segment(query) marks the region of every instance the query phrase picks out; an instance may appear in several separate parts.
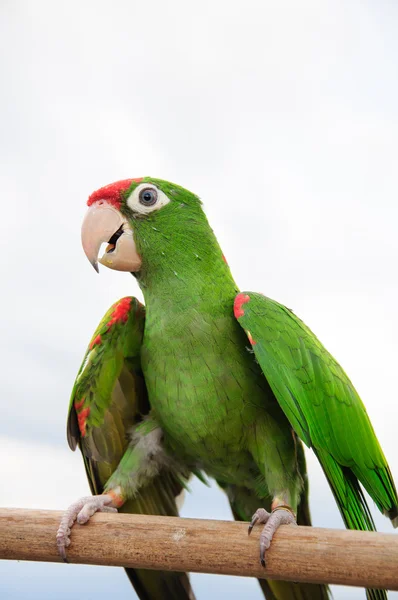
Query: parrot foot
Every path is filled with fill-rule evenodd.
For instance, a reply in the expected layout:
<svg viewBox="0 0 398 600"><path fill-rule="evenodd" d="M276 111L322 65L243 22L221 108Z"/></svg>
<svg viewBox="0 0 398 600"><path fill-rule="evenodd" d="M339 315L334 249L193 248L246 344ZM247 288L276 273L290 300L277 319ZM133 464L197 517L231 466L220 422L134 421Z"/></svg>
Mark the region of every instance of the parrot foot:
<svg viewBox="0 0 398 600"><path fill-rule="evenodd" d="M80 524L86 523L95 512L117 512L117 509L110 505L115 499L107 493L102 495L82 497L71 505L69 507L62 517L56 536L56 540L58 551L64 562L68 562L66 556L66 549L70 544L70 539L71 529L76 520Z"/></svg>
<svg viewBox="0 0 398 600"><path fill-rule="evenodd" d="M260 536L260 561L263 567L266 567L265 556L265 551L269 549L273 536L280 525L289 524L293 524L297 525L296 517L291 508L285 505L276 506L271 512L269 512L262 508L258 509L253 516L248 529L249 536L253 528L256 523L265 524Z"/></svg>

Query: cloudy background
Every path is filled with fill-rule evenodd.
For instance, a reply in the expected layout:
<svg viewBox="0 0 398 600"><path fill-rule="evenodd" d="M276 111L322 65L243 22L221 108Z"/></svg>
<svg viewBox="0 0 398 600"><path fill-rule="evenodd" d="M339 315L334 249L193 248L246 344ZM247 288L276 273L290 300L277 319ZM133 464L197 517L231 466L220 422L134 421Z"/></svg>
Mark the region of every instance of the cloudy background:
<svg viewBox="0 0 398 600"><path fill-rule="evenodd" d="M64 434L70 389L89 338L107 307L124 294L141 294L131 276L102 269L99 277L86 261L80 245L80 226L89 192L114 180L148 174L178 182L199 194L241 289L259 290L293 308L311 327L347 370L364 400L393 472L398 477L397 433L398 245L397 231L398 47L398 5L392 1L207 1L86 1L2 0L0 10L0 59L2 64L0 112L2 291L0 462L0 505L61 509L88 491L81 459L69 451ZM0 596L5 599L68 600L73 597L100 600L110 597L134 598L122 569L0 562ZM193 583L199 600L223 597L261 599L256 580L194 574ZM309 455L313 520L317 526L342 527L330 491L313 457ZM229 508L221 492L196 482L184 508L184 516L230 518ZM363 590L335 588L335 599L364 598ZM376 514L379 530L392 531L388 521Z"/></svg>

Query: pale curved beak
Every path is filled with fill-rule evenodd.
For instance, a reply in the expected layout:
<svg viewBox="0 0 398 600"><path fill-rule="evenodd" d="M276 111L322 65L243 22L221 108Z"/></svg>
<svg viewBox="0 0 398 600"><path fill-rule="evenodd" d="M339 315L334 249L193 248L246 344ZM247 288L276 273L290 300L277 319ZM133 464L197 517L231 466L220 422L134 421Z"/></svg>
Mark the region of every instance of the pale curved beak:
<svg viewBox="0 0 398 600"><path fill-rule="evenodd" d="M98 262L112 269L123 271L135 272L139 270L141 266L141 259L137 252L132 230L127 221L117 209L109 203L103 200L101 200L91 205L88 210L83 221L81 233L82 243L84 251L88 259L98 273ZM105 254L98 261L98 255L102 244L108 242Z"/></svg>

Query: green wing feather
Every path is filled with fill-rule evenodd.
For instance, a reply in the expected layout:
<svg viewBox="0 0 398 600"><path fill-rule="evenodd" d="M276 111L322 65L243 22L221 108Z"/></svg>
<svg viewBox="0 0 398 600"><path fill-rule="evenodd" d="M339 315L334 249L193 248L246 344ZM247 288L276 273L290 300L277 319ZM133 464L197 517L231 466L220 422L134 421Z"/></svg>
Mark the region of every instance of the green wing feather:
<svg viewBox="0 0 398 600"><path fill-rule="evenodd" d="M140 365L140 353L145 321L145 308L134 298L126 297L114 304L104 316L94 334L85 355L72 392L69 409L67 432L68 442L73 451L78 444L82 454L92 494L101 494L105 484L118 465L129 443L128 433L150 410L145 384ZM181 481L172 474L163 469L161 474L133 499L127 501L120 510L121 512L178 516L176 498L182 491ZM181 573L126 569L127 574L141 600L178 600L194 599L187 574Z"/></svg>
<svg viewBox="0 0 398 600"><path fill-rule="evenodd" d="M245 292L236 297L234 306L236 318L247 334L257 360L276 398L296 432L307 445L313 449L319 460L328 480L347 528L366 530L374 530L375 526L359 483L361 482L380 510L390 518L394 526L398 525L398 499L391 473L364 406L350 380L344 371L305 324L284 306L260 294ZM374 600L386 598L385 590L367 590L367 597Z"/></svg>
<svg viewBox="0 0 398 600"><path fill-rule="evenodd" d="M249 332L253 342L253 351L278 401L297 433L306 444L314 449L329 478L337 483L342 470L351 472L364 486L382 512L394 519L397 515L397 494L387 462L375 434L364 406L347 375L305 324L285 307L270 299L256 293L243 293L235 303L242 314L237 318L242 327Z"/></svg>

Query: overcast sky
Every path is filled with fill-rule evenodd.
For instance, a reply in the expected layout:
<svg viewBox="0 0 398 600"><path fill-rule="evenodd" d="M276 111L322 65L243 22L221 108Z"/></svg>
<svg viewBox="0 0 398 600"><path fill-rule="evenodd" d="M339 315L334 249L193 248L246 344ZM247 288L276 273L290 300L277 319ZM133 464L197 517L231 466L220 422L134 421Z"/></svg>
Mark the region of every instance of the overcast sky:
<svg viewBox="0 0 398 600"><path fill-rule="evenodd" d="M286 304L302 317L345 368L362 396L393 471L398 478L397 430L398 248L398 148L398 4L392 0L247 1L84 1L4 0L0 3L1 119L0 149L2 202L1 313L3 317L1 353L0 505L62 509L87 491L82 461L67 448L65 426L70 391L86 345L101 316L115 300L130 293L142 297L132 276L103 269L98 277L87 261L80 246L80 227L89 193L118 179L150 175L174 181L199 194L240 288L257 290ZM122 598L135 598L122 569L2 562L0 566L0 596L9 599L68 600L73 597L101 600L117 594ZM255 580L203 575L192 577L198 600L262 598ZM342 527L331 493L314 458L309 454L313 522L319 526ZM231 518L223 493L196 482L182 514L210 518ZM335 588L335 600L365 598L363 590ZM389 521L376 514L379 530L392 532Z"/></svg>

